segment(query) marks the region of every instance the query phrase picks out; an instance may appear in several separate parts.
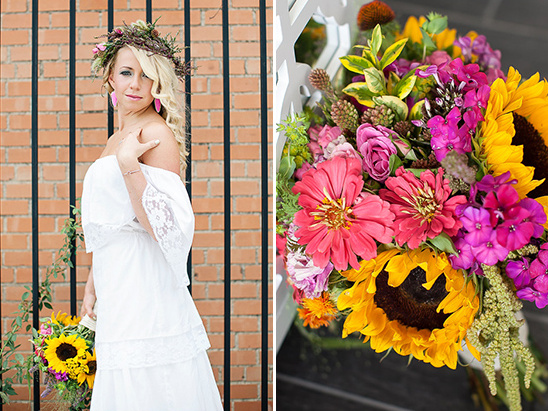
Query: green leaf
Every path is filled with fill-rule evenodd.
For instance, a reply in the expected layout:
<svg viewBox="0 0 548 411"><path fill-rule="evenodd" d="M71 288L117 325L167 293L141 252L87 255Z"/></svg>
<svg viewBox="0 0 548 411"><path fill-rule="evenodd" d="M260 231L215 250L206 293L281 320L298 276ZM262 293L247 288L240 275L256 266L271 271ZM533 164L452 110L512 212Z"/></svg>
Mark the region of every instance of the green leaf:
<svg viewBox="0 0 548 411"><path fill-rule="evenodd" d="M15 358L21 365L24 362L24 358L22 354L18 353L15 354Z"/></svg>
<svg viewBox="0 0 548 411"><path fill-rule="evenodd" d="M451 239L446 233L442 232L442 233L435 237L429 240L430 243L441 251L448 253L456 254L458 252L457 251L452 240Z"/></svg>
<svg viewBox="0 0 548 411"><path fill-rule="evenodd" d="M24 292L21 298L22 300L26 300L30 295L30 293L28 292Z"/></svg>
<svg viewBox="0 0 548 411"><path fill-rule="evenodd" d="M415 177L420 178L420 174L428 169L409 168L406 168L406 171L409 171L413 173Z"/></svg>
<svg viewBox="0 0 548 411"><path fill-rule="evenodd" d="M432 40L429 34L421 27L420 30L422 34L423 38L423 45L428 49L437 49L437 47Z"/></svg>
<svg viewBox="0 0 548 411"><path fill-rule="evenodd" d="M382 92L386 92L386 80L384 76L383 72L375 68L369 68L364 70L365 82L367 83L369 90L373 93L377 94Z"/></svg>
<svg viewBox="0 0 548 411"><path fill-rule="evenodd" d="M404 79L403 79L398 83L394 89L394 90L393 94L403 100L406 97L410 94L413 89L414 86L417 78L416 76L411 76Z"/></svg>
<svg viewBox="0 0 548 411"><path fill-rule="evenodd" d="M406 104L402 100L395 96L390 96L379 96L373 97L373 100L376 105L380 105L384 104L391 108L395 113L398 121L404 121L407 117L408 112L408 108Z"/></svg>
<svg viewBox="0 0 548 411"><path fill-rule="evenodd" d="M20 327L22 326L22 321L21 317L16 317L15 320L16 324Z"/></svg>
<svg viewBox="0 0 548 411"><path fill-rule="evenodd" d="M370 91L366 82L358 82L350 84L342 90L345 94L349 95L357 99L359 103L367 106L368 107L374 107L373 98L376 95Z"/></svg>
<svg viewBox="0 0 548 411"><path fill-rule="evenodd" d="M389 47L388 47L383 56L380 62L380 69L382 70L396 60L403 50L409 38L405 38L396 42Z"/></svg>
<svg viewBox="0 0 548 411"><path fill-rule="evenodd" d="M382 44L382 40L383 38L380 25L378 23L373 30L372 32L371 41L371 53L375 56L377 56Z"/></svg>
<svg viewBox="0 0 548 411"><path fill-rule="evenodd" d="M52 309L52 305L50 303L46 302L45 301L44 305L46 308L51 309Z"/></svg>
<svg viewBox="0 0 548 411"><path fill-rule="evenodd" d="M422 119L422 107L424 106L425 100L423 99L416 103L412 108L409 114L409 119L411 120L415 120Z"/></svg>
<svg viewBox="0 0 548 411"><path fill-rule="evenodd" d="M392 154L389 159L389 164L390 174L393 175L394 175L396 170L401 166L402 166L402 162L400 158L395 154Z"/></svg>
<svg viewBox="0 0 548 411"><path fill-rule="evenodd" d="M422 27L430 34L438 34L447 28L448 25L447 16L443 16L437 13L431 12L427 17L429 21L425 22Z"/></svg>
<svg viewBox="0 0 548 411"><path fill-rule="evenodd" d="M296 164L292 156L286 156L281 159L278 174L280 178L287 180L292 176L296 168Z"/></svg>
<svg viewBox="0 0 548 411"><path fill-rule="evenodd" d="M365 69L373 67L373 64L369 61L362 57L351 55L347 55L349 56L344 56L340 58L340 60L343 66L350 71L355 73L362 74Z"/></svg>

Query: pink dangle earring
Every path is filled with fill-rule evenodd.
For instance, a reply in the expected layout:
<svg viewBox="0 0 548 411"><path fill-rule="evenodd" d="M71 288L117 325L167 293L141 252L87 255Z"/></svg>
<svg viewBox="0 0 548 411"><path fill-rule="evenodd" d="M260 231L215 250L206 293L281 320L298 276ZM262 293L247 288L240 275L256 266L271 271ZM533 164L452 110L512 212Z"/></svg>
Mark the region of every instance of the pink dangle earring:
<svg viewBox="0 0 548 411"><path fill-rule="evenodd" d="M116 107L117 105L117 97L115 93L115 91L111 92L110 94L113 107Z"/></svg>
<svg viewBox="0 0 548 411"><path fill-rule="evenodd" d="M156 98L155 98L154 102L155 110L159 113L160 113L161 107L161 103L160 99Z"/></svg>

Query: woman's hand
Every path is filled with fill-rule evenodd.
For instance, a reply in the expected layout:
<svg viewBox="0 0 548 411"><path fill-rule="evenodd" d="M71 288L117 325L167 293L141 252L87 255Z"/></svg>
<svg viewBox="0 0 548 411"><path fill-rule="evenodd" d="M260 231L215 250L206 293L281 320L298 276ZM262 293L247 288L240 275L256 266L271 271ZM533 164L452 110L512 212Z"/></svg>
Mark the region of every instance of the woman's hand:
<svg viewBox="0 0 548 411"><path fill-rule="evenodd" d="M127 171L123 168L134 166L142 155L146 152L158 146L161 140L154 140L143 143L141 141L141 133L142 129L139 128L129 133L121 139L117 148L116 153L117 159L122 171Z"/></svg>
<svg viewBox="0 0 548 411"><path fill-rule="evenodd" d="M96 320L96 316L94 312L93 313L93 308L97 299L96 297L94 284L93 273L93 268L91 268L85 287L84 292L84 296L80 314L82 319L86 314L92 319Z"/></svg>
<svg viewBox="0 0 548 411"><path fill-rule="evenodd" d="M84 318L83 317L87 314L90 318L96 320L96 314L92 311L96 301L96 297L95 294L86 292L84 296L83 301L81 308L80 317Z"/></svg>

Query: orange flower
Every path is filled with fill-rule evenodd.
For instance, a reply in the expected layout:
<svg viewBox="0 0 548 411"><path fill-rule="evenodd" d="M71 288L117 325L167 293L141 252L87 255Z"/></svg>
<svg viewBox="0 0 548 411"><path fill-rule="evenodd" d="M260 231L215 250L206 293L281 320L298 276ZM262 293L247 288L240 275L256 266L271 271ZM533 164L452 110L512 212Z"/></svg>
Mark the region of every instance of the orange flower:
<svg viewBox="0 0 548 411"><path fill-rule="evenodd" d="M303 308L298 308L299 317L304 320L304 325L316 329L322 326L327 326L335 317L337 311L334 304L330 298L329 293L323 292L321 296L313 299L303 298L302 303Z"/></svg>

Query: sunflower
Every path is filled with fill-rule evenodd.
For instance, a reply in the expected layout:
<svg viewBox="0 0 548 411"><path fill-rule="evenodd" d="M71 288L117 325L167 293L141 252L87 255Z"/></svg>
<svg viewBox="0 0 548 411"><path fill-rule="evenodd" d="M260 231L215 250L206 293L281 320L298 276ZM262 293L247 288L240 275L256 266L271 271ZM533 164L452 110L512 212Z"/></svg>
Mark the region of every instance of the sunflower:
<svg viewBox="0 0 548 411"><path fill-rule="evenodd" d="M341 311L347 309L351 310L344 324L343 331L343 339L356 330L364 335L376 352L382 352L392 347L400 355L409 355L437 367L446 366L456 369L458 351L479 307L479 301L472 283L466 282L462 272L453 269L446 255L442 253L437 256L429 249L416 249L406 253L393 249L382 253L375 259L361 262L360 270L352 269L341 274L354 283L352 287L342 292L337 301L337 308Z"/></svg>
<svg viewBox="0 0 548 411"><path fill-rule="evenodd" d="M96 360L95 349L92 354L86 351L85 357L81 359L81 363L83 370L83 372L79 374L78 379L78 383L81 385L85 380L91 390L93 388L94 380L97 367Z"/></svg>
<svg viewBox="0 0 548 411"><path fill-rule="evenodd" d="M539 81L539 73L535 74L520 85L521 76L518 71L510 67L506 81L500 78L493 82L481 132L482 141L479 156L485 161L488 172L496 177L509 171L512 178L518 180L514 186L522 199L526 196L536 199L544 208L548 212L548 136L548 84L546 80Z"/></svg>
<svg viewBox="0 0 548 411"><path fill-rule="evenodd" d="M48 362L49 366L58 372L68 372L67 360L84 355L87 348L86 341L74 334L68 336L62 334L58 337L46 339L47 348L45 350L45 355Z"/></svg>
<svg viewBox="0 0 548 411"><path fill-rule="evenodd" d="M58 313L52 312L51 317L51 322L57 324L66 326L73 325L78 325L80 321L80 317L74 316L70 316L66 313L62 313L60 310Z"/></svg>
<svg viewBox="0 0 548 411"><path fill-rule="evenodd" d="M298 308L299 317L304 320L304 326L309 326L315 329L322 326L326 326L335 318L336 310L334 303L330 299L329 293L323 292L321 296L313 299L303 298L301 303L304 308Z"/></svg>

